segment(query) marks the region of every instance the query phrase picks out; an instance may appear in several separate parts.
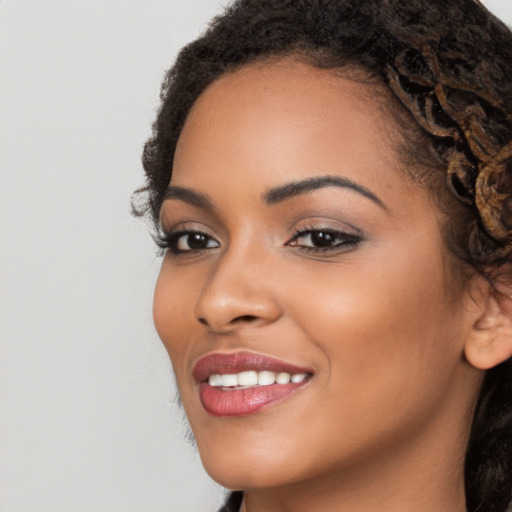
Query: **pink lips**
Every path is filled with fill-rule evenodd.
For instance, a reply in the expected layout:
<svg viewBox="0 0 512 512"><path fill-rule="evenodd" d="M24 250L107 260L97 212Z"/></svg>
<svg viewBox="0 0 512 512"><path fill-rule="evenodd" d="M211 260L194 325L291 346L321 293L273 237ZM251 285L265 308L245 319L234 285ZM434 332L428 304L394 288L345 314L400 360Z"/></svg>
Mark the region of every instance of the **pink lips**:
<svg viewBox="0 0 512 512"><path fill-rule="evenodd" d="M210 386L207 380L211 374L234 374L246 371L271 371L277 373L285 372L290 374L313 373L310 369L293 365L283 361L248 352L238 352L233 354L216 353L207 355L199 359L193 369L193 377L199 384L199 395L203 406L208 413L217 416L239 416L253 413L264 407L281 400L293 394L307 383L309 379L298 383L276 384L265 386L258 386L242 389Z"/></svg>

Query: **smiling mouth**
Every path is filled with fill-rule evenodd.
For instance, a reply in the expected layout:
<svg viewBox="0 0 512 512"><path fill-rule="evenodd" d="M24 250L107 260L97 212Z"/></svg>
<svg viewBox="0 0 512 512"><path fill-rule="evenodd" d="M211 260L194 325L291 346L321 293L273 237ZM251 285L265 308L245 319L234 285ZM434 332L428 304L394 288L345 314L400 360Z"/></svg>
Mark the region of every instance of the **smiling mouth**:
<svg viewBox="0 0 512 512"><path fill-rule="evenodd" d="M272 358L248 352L239 352L234 354L222 354L216 353L205 356L198 361L194 367L193 374L199 385L199 396L204 409L213 416L239 416L251 414L276 403L294 394L308 383L313 375L311 370L303 368Z"/></svg>
<svg viewBox="0 0 512 512"><path fill-rule="evenodd" d="M263 370L259 372L255 371L246 371L235 374L213 374L209 376L208 383L210 386L219 387L223 389L247 389L251 387L272 385L276 384L281 385L292 383L301 383L311 375L307 373L300 373L292 374L285 372L275 373L277 372Z"/></svg>

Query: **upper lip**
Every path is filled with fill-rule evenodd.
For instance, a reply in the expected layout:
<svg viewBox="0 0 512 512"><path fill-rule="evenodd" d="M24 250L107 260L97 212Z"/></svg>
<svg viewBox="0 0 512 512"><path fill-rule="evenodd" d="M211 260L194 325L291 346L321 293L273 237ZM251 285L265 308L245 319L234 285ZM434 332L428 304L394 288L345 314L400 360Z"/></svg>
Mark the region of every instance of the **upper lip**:
<svg viewBox="0 0 512 512"><path fill-rule="evenodd" d="M233 374L251 370L256 371L272 371L277 373L284 372L291 374L313 373L311 369L299 366L274 358L250 352L238 352L234 353L214 353L208 354L200 358L195 364L193 368L193 377L198 382L206 381L211 374Z"/></svg>

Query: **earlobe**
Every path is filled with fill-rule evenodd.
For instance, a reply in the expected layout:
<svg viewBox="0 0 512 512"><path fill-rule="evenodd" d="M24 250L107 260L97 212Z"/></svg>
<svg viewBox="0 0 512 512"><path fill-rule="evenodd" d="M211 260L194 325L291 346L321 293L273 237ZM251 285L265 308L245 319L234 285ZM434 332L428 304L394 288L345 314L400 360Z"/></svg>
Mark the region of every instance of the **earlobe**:
<svg viewBox="0 0 512 512"><path fill-rule="evenodd" d="M512 356L512 289L499 291L489 285L487 289L480 298L481 302L480 316L474 323L469 337L465 345L465 356L467 361L477 369L487 370L503 362Z"/></svg>

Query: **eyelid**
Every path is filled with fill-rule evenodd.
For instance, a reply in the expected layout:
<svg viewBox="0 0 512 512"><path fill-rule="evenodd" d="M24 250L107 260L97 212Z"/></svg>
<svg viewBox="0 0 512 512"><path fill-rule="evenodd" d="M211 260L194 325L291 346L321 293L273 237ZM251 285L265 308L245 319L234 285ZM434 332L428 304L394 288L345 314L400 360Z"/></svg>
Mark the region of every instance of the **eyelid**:
<svg viewBox="0 0 512 512"><path fill-rule="evenodd" d="M365 238L361 230L348 224L333 226L333 222L323 218L315 221L312 219L308 219L308 223L299 228L296 228L295 231L285 244L290 247L308 253L314 253L327 256L329 254L333 255L355 249ZM314 246L313 235L321 233L330 235L333 240L333 244L324 246L318 245ZM297 241L305 237L310 237L311 244L305 243L301 244Z"/></svg>
<svg viewBox="0 0 512 512"><path fill-rule="evenodd" d="M186 218L177 218L174 220L169 218L165 219L161 219L159 227L160 232L165 236L171 235L176 232L187 231L198 231L214 238L217 236L214 234L215 230L208 224L197 220L188 220Z"/></svg>
<svg viewBox="0 0 512 512"><path fill-rule="evenodd" d="M327 228L313 228L311 229L302 229L297 231L287 243L287 244L305 236L314 233L325 233L337 236L348 239L360 240L362 236L351 233L337 229Z"/></svg>
<svg viewBox="0 0 512 512"><path fill-rule="evenodd" d="M161 223L159 231L155 237L155 242L161 250L171 252L174 256L201 252L215 248L220 247L220 242L217 235L213 234L213 230L206 224L195 221L183 221L172 223L168 223L169 219L165 219L168 221L163 224ZM176 244L181 237L190 234L200 234L216 242L217 246L186 250L180 250L176 249Z"/></svg>
<svg viewBox="0 0 512 512"><path fill-rule="evenodd" d="M201 230L208 230L213 233L217 230L213 228L219 223L216 217L206 212L195 206L180 201L170 200L165 201L160 210L158 228L164 233L169 233L181 226L194 227L199 226Z"/></svg>
<svg viewBox="0 0 512 512"><path fill-rule="evenodd" d="M156 241L157 243L162 249L167 250L175 256L202 253L220 247L220 242L214 237L209 234L202 231L190 229L184 229L182 230L175 230L170 233L164 233L159 235ZM207 238L206 246L186 249L182 249L178 248L181 238L194 235L201 235ZM215 245L211 246L209 243L213 241Z"/></svg>
<svg viewBox="0 0 512 512"><path fill-rule="evenodd" d="M359 227L336 216L326 215L309 215L306 217L296 219L289 225L288 230L292 236L300 232L324 230L349 234L363 238L367 238L365 232Z"/></svg>

